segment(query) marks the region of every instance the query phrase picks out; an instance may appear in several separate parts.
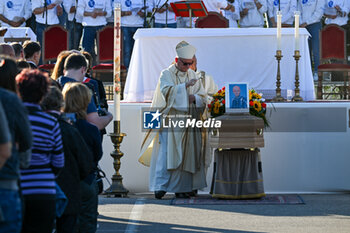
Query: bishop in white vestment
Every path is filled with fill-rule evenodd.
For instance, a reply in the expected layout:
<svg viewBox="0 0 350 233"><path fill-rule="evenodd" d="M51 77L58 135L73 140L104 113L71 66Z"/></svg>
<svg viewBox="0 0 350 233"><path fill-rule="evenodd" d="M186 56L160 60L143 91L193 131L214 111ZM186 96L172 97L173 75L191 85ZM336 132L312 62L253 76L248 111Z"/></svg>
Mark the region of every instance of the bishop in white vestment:
<svg viewBox="0 0 350 233"><path fill-rule="evenodd" d="M150 176L149 185L150 191L155 191L155 197L161 199L167 191L175 193L177 197L188 197L188 193L194 190L206 187L206 181L204 165L204 157L201 153L201 132L199 128L176 128L172 127L166 128L164 127L157 131L151 130L147 132L142 145L139 161L143 164L150 167ZM177 56L174 63L162 71L156 88L151 107L159 110L163 118L167 115L196 115L198 120L204 109L206 102L206 94L201 82L197 82L198 80L195 72L189 68L193 61L196 49L191 45L182 40L176 47Z"/></svg>

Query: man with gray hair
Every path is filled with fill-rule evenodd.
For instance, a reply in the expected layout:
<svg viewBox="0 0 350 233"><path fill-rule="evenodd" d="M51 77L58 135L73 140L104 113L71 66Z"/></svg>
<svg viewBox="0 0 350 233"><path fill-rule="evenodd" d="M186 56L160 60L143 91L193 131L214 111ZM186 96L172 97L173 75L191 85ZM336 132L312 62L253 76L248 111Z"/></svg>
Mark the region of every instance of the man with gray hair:
<svg viewBox="0 0 350 233"><path fill-rule="evenodd" d="M0 46L0 55L4 55L8 56L12 58L15 58L15 52L12 46L8 44L4 43L1 43Z"/></svg>
<svg viewBox="0 0 350 233"><path fill-rule="evenodd" d="M149 185L150 191L154 191L156 199L160 199L168 192L174 192L177 198L188 198L192 191L206 187L206 181L204 167L204 159L201 153L201 133L199 128L183 127L169 128L161 126L159 130L150 129L146 134L141 151L139 162L150 167L150 176ZM152 118L171 116L179 116L183 120L187 120L181 116L192 116L191 119L195 118L198 119L198 115L202 113L205 106L206 93L202 85L198 80L194 71L189 68L194 61L195 47L182 40L176 47L176 54L175 63L162 71L159 80L154 96L151 107L157 109ZM149 153L148 147L152 147L152 153ZM178 117L174 120L180 120Z"/></svg>

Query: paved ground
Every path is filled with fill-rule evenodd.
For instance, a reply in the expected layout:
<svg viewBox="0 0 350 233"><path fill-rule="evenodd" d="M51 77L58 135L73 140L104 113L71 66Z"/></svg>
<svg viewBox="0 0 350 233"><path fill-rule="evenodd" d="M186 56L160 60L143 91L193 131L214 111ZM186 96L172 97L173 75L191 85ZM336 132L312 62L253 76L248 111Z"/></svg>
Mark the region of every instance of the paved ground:
<svg viewBox="0 0 350 233"><path fill-rule="evenodd" d="M173 195L166 195L164 200L155 200L153 195L130 195L129 198L112 198L100 197L99 208L99 226L98 233L105 233L120 232L131 233L135 232L148 233L182 233L187 232L194 233L198 233L255 232L297 233L304 232L350 233L350 194L322 195L300 195L304 200L306 204L298 205L188 205L184 206L170 205Z"/></svg>

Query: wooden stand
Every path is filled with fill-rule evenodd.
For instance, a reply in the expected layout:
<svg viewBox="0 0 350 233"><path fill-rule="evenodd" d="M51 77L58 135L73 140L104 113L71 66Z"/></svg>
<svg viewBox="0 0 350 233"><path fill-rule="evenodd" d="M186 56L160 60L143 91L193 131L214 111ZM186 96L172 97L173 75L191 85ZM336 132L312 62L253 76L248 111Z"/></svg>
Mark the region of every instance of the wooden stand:
<svg viewBox="0 0 350 233"><path fill-rule="evenodd" d="M174 12L177 17L189 17L190 19L190 28L192 28L192 17L200 17L207 16L208 14L208 12L204 4L201 0L194 0L192 1L185 1L175 2L170 4Z"/></svg>

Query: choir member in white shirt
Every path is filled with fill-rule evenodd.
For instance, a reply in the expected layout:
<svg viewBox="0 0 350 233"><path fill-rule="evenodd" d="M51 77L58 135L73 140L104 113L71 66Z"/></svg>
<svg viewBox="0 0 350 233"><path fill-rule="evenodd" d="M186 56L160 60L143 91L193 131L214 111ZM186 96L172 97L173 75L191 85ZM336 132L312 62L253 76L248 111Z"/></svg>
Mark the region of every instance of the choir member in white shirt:
<svg viewBox="0 0 350 233"><path fill-rule="evenodd" d="M267 11L267 0L236 0L239 2L240 20L240 26L243 27L263 27L265 23L264 19L264 15Z"/></svg>
<svg viewBox="0 0 350 233"><path fill-rule="evenodd" d="M4 27L25 27L25 21L31 17L32 13L31 4L30 0L0 0L0 14L1 26Z"/></svg>

